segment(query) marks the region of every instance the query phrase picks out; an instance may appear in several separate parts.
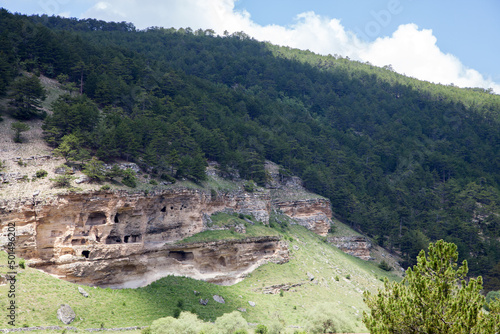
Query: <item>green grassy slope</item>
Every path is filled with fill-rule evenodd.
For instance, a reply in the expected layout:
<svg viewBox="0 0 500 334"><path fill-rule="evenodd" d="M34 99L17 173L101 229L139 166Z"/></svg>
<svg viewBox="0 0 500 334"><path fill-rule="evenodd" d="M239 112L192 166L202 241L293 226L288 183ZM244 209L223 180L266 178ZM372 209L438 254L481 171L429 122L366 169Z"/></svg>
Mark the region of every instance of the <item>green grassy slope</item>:
<svg viewBox="0 0 500 334"><path fill-rule="evenodd" d="M326 302L337 308L341 316L354 332L366 331L361 321L362 312L366 309L362 300L362 291L367 290L374 291L383 284L380 279L388 275L377 267L375 263L368 263L343 253L303 227L293 225L280 232L289 244L291 256L290 262L282 265L268 264L259 268L243 281L233 286L220 286L183 277L167 277L159 280L144 288L118 290L84 287L91 297L85 299L77 290L78 286L56 278L31 268L19 269L16 286L16 303L18 307L17 326L62 325L57 319L56 312L60 304L67 303L76 311L77 318L71 325L80 328L144 326L159 318L173 315L176 308L196 313L204 320L214 320L223 313L230 312L239 308L247 308L243 315L250 323L266 323L278 317L286 326L304 326L307 322L306 313L317 305ZM262 289L275 284L301 284L300 285L281 294L263 294ZM7 303L7 284L0 287L0 309L5 310ZM1 274L7 272L6 263L6 254L2 252L0 256ZM216 294L223 296L226 304L216 303L211 297ZM209 299L208 306L203 306L199 304L200 298ZM308 277L308 272L316 277L312 282ZM9 327L3 319L0 328ZM250 307L248 300L256 303L256 307ZM397 279L394 275L390 279Z"/></svg>

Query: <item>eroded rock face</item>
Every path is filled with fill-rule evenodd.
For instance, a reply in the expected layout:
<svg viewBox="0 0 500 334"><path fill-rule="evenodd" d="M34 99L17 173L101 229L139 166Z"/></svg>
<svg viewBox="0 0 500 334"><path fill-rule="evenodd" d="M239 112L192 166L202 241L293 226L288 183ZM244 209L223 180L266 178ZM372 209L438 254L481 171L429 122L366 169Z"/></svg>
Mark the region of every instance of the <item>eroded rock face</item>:
<svg viewBox="0 0 500 334"><path fill-rule="evenodd" d="M332 213L330 203L327 199L320 198L316 199L313 199L290 201L272 202L274 206L286 215L294 219L301 225L319 235L326 236L332 223L331 216L332 218Z"/></svg>
<svg viewBox="0 0 500 334"><path fill-rule="evenodd" d="M89 258L63 257L54 262L37 262L34 266L75 283L90 285L96 285L117 288L133 288L147 285L163 277L170 275L180 275L224 285L234 284L240 281L249 273L259 266L268 262L283 263L288 261L288 249L286 244L277 237L260 237L241 240L229 240L179 245L166 244L160 247L152 247L148 245L141 248L137 247L131 248L126 245L113 245L107 248L108 252L90 252Z"/></svg>
<svg viewBox="0 0 500 334"><path fill-rule="evenodd" d="M239 213L250 214L260 221L268 222L272 203L267 193L251 194L243 192L232 194L220 194L215 198L203 191L183 189L158 192L145 195L141 193L132 194L125 192L104 192L71 194L35 201L31 199L0 203L0 246L7 244L7 226L15 224L17 237L16 247L18 255L27 259L31 265L70 281L82 284L116 287L133 287L142 286L167 275L183 275L223 284L234 284L258 266L268 261L285 262L289 259L287 245L275 237L267 237L183 245L174 245L178 241L207 229L205 217L215 212L230 209Z"/></svg>
<svg viewBox="0 0 500 334"><path fill-rule="evenodd" d="M344 252L348 254L352 255L364 260L371 260L370 250L372 245L367 238L360 236L351 236L349 237L329 237L327 241L333 244L338 248Z"/></svg>

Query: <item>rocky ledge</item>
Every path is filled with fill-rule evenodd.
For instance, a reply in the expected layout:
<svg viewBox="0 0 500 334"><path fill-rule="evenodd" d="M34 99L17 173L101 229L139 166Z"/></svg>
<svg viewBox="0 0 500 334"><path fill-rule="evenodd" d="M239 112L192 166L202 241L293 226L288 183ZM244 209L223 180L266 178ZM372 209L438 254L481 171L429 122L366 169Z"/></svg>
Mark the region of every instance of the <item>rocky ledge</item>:
<svg viewBox="0 0 500 334"><path fill-rule="evenodd" d="M264 192L253 193L239 192L219 194L191 189L176 189L148 193L106 192L74 193L39 199L35 197L21 200L0 202L0 250L8 243L8 227L15 225L17 238L16 251L18 255L28 260L29 265L40 268L61 278L82 284L117 287L132 287L144 285L166 275L182 275L207 280L221 284L232 284L241 279L244 275L263 263L270 261L281 263L288 260L288 250L285 243L273 237L180 245L174 243L208 229L206 217L217 212L231 210L238 213L249 214L261 222L268 223L271 210L278 209L319 234L326 233L329 227L331 213L328 200L294 201L273 203L268 193Z"/></svg>
<svg viewBox="0 0 500 334"><path fill-rule="evenodd" d="M346 253L357 257L364 260L372 260L370 252L372 245L370 241L366 237L358 236L346 236L342 237L330 237L326 240L331 243L341 250Z"/></svg>

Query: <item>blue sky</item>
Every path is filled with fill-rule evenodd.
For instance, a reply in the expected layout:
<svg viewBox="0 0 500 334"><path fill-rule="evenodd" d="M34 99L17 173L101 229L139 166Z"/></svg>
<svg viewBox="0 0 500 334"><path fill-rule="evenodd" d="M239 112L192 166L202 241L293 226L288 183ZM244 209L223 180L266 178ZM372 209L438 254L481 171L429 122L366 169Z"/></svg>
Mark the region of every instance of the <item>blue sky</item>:
<svg viewBox="0 0 500 334"><path fill-rule="evenodd" d="M154 26L212 29L221 34L225 31L244 31L259 40L265 40L277 44L306 49L323 54L336 54L380 66L391 64L396 71L425 80L461 86L472 86L491 87L500 94L500 44L497 36L500 31L500 0L438 0L310 0L306 1L290 0L67 0L0 0L0 5L12 12L20 12L26 14L53 14L77 18L92 17L97 19L132 22L139 28Z"/></svg>

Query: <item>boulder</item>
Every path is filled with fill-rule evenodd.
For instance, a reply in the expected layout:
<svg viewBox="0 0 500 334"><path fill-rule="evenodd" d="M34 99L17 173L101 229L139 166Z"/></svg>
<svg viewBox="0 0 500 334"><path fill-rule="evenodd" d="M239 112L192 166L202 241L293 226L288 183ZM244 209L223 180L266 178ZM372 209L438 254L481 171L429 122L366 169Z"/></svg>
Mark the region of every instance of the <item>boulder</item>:
<svg viewBox="0 0 500 334"><path fill-rule="evenodd" d="M89 177L85 175L81 175L80 177L75 180L75 183L80 184L86 182L90 181L89 180Z"/></svg>
<svg viewBox="0 0 500 334"><path fill-rule="evenodd" d="M83 295L83 296L87 298L88 296L89 298L89 294L81 287L78 287L78 289L79 293Z"/></svg>
<svg viewBox="0 0 500 334"><path fill-rule="evenodd" d="M253 307L257 306L256 305L256 303L252 301L248 301L249 305Z"/></svg>
<svg viewBox="0 0 500 334"><path fill-rule="evenodd" d="M204 306L206 306L208 303L208 299L200 299L199 303Z"/></svg>
<svg viewBox="0 0 500 334"><path fill-rule="evenodd" d="M213 298L216 302L220 303L225 304L225 301L223 297L216 295L214 295Z"/></svg>
<svg viewBox="0 0 500 334"><path fill-rule="evenodd" d="M71 323L76 318L76 314L68 304L62 304L58 310L57 311L57 316L60 321L67 325Z"/></svg>

